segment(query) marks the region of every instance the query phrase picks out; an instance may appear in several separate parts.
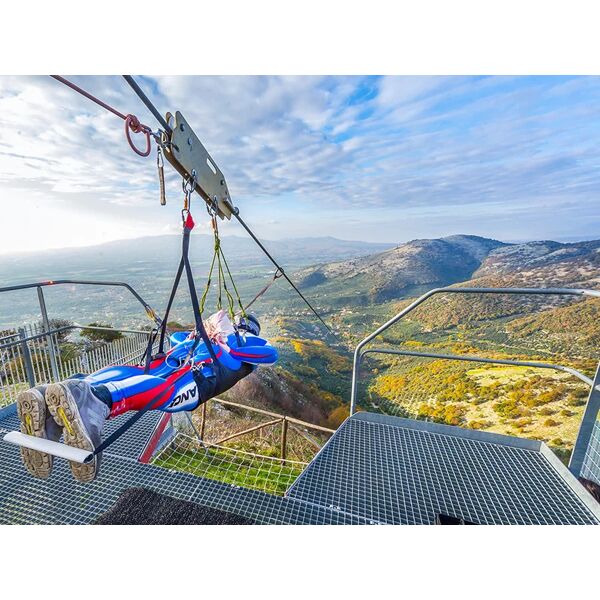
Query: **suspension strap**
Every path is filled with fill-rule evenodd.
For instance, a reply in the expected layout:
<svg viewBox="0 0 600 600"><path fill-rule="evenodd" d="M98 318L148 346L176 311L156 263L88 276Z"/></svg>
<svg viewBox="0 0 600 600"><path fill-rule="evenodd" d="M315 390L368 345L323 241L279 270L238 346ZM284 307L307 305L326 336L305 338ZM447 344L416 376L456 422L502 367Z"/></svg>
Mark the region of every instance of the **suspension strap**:
<svg viewBox="0 0 600 600"><path fill-rule="evenodd" d="M200 309L202 314L203 313L207 296L211 285L215 264L217 265L218 286L217 305L217 309L222 309L222 293L225 292L228 303L228 311L232 321L235 317L235 312L234 307L235 301L227 285L227 276L231 282L240 310L239 314L245 315L244 308L236 285L222 249L218 226L217 213L216 207L207 207L211 220L214 239L214 247L213 256L205 289L201 299Z"/></svg>
<svg viewBox="0 0 600 600"><path fill-rule="evenodd" d="M146 374L149 372L152 359L152 351L156 338L158 334L158 328L153 328L149 336L148 343L141 361L140 362L144 361L144 373Z"/></svg>
<svg viewBox="0 0 600 600"><path fill-rule="evenodd" d="M189 180L184 180L183 184L184 194L184 207L182 211L183 231L182 254L163 320L159 344L159 355L164 354L164 350L168 317L184 270L185 270L192 307L194 315L196 338L190 352L190 356L198 345L200 337L204 342L216 368L220 370L220 364L214 351L212 344L204 327L201 314L200 305L193 276L189 255L190 233L195 225L190 211L191 205L191 196L196 184L194 176Z"/></svg>
<svg viewBox="0 0 600 600"><path fill-rule="evenodd" d="M180 281L184 266L183 256L181 257L174 281L169 299L165 312L160 331L160 336L158 354L163 356L164 350L167 324L168 318Z"/></svg>
<svg viewBox="0 0 600 600"><path fill-rule="evenodd" d="M199 341L198 334L203 340L216 367L219 368L220 364L217 358L212 344L204 327L203 323L196 289L190 262L188 257L190 237L190 233L194 223L190 213L189 212L184 223L183 246L183 256L184 266L186 273L192 306L194 314L196 334L196 339L190 351L191 356Z"/></svg>

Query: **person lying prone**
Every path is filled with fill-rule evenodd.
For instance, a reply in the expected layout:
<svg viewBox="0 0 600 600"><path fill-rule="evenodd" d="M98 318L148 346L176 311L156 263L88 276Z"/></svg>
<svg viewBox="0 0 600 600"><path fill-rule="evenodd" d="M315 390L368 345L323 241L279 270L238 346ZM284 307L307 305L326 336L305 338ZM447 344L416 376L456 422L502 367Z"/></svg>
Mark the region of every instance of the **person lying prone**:
<svg viewBox="0 0 600 600"><path fill-rule="evenodd" d="M100 445L105 421L126 412L149 408L166 412L191 411L208 400L225 392L249 374L260 364L273 364L278 358L277 350L260 336L260 324L252 314L243 317L233 326L222 310L206 320L206 329L212 344L212 354L203 342L195 343L195 332L178 332L171 336L172 347L166 354L151 361L149 368L127 365L109 366L90 375L78 375L59 383L39 386L20 393L16 400L22 433L58 442L62 435L65 444L93 452ZM49 478L53 463L53 455L21 446L21 456L25 466L32 476L44 479ZM70 462L72 474L79 482L91 482L97 477L101 456L100 452L88 463Z"/></svg>

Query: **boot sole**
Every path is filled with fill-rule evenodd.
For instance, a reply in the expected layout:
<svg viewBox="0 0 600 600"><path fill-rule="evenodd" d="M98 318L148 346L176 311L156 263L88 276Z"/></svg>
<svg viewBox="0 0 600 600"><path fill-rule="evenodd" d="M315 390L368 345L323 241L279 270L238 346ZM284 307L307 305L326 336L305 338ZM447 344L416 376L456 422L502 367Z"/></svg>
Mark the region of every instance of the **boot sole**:
<svg viewBox="0 0 600 600"><path fill-rule="evenodd" d="M74 398L68 389L59 384L50 384L46 391L46 405L57 424L63 428L64 443L70 446L90 451L94 451L94 446L88 435ZM69 461L72 473L75 479L85 483L93 481L97 474L97 459L95 455L92 461L85 464Z"/></svg>
<svg viewBox="0 0 600 600"><path fill-rule="evenodd" d="M43 395L37 390L31 389L20 393L17 395L17 413L21 424L20 427L22 433L41 438L47 438L45 427L46 415L46 404ZM36 478L47 479L51 472L53 465L53 457L49 454L23 447L20 450L22 461L30 474Z"/></svg>

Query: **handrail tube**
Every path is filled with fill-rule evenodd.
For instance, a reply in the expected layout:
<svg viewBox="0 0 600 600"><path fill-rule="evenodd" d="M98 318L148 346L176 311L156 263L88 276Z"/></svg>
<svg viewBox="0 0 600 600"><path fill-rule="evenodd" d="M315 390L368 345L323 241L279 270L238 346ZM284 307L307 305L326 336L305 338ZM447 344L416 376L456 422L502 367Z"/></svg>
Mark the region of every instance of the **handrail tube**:
<svg viewBox="0 0 600 600"><path fill-rule="evenodd" d="M427 292L418 298L364 339L357 345L354 352L351 391L350 415L354 414L356 407L358 384L358 372L360 353L363 347L384 331L397 322L428 299L434 295L442 293L487 294L550 295L566 295L600 297L600 291L580 288L479 288L457 287L447 287L443 288L435 288Z"/></svg>
<svg viewBox="0 0 600 600"><path fill-rule="evenodd" d="M328 433L334 433L335 429L328 428L297 419L278 413L268 411L251 406L237 403L221 399L219 396L211 399L212 401L229 406L269 416L282 418L285 416L288 421L295 424Z"/></svg>
<svg viewBox="0 0 600 600"><path fill-rule="evenodd" d="M126 329L115 327L91 326L85 325L81 325L77 323L70 327L77 329L83 329L113 332L127 333L136 334L141 334L148 335L152 333L152 330L142 330Z"/></svg>
<svg viewBox="0 0 600 600"><path fill-rule="evenodd" d="M593 384L593 380L577 370L570 367L548 363L529 361L523 361L507 359L496 359L472 355L462 355L431 353L425 353L382 348L374 348L363 351L360 356L360 363L365 355L371 353L389 354L427 358L473 362L508 365L537 368L551 369L568 373L576 377L591 387Z"/></svg>
<svg viewBox="0 0 600 600"><path fill-rule="evenodd" d="M110 281L78 280L74 279L62 279L58 280L53 280L8 286L0 287L0 293L35 288L39 288L57 285L89 285L115 287L124 287L140 302L149 316L159 325L161 324L160 318L154 310L132 286L124 282Z"/></svg>

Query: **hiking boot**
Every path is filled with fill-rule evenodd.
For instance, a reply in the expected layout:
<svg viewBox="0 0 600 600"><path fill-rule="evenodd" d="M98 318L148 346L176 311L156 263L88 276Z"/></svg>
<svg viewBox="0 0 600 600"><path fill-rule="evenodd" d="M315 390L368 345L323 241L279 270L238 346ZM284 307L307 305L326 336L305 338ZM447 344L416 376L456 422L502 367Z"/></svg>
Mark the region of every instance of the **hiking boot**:
<svg viewBox="0 0 600 600"><path fill-rule="evenodd" d="M108 406L98 399L93 393L89 383L82 380L68 380L60 383L49 385L46 394L46 404L54 419L63 429L65 444L92 452L101 443L102 431L104 424L110 413ZM70 461L71 470L74 478L81 482L92 482L98 474L100 462L100 455L96 455L89 463L81 463Z"/></svg>
<svg viewBox="0 0 600 600"><path fill-rule="evenodd" d="M42 385L19 393L17 397L17 412L21 425L21 432L28 435L47 439L53 441L58 442L62 434L62 430L47 411L44 397L47 386ZM20 447L21 458L26 468L31 475L38 478L45 479L49 477L53 464L53 455L23 447Z"/></svg>

